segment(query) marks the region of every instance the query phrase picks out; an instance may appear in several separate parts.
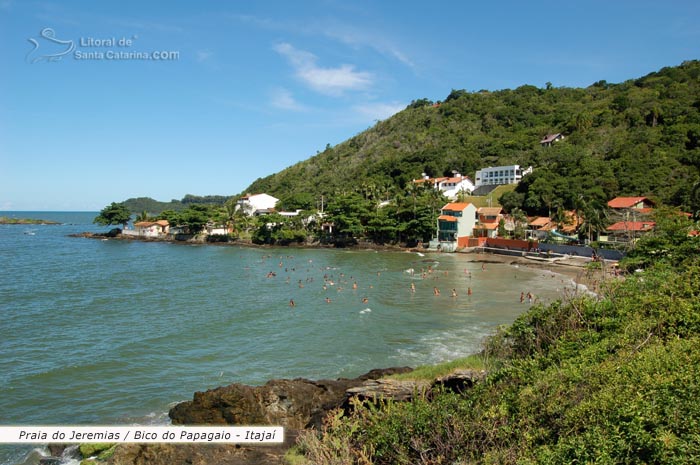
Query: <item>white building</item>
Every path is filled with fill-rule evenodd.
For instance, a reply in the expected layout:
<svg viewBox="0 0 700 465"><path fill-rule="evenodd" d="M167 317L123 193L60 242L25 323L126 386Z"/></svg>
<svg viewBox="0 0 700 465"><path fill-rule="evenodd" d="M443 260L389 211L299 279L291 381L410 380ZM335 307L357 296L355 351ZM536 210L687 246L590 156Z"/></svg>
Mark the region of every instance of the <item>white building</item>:
<svg viewBox="0 0 700 465"><path fill-rule="evenodd" d="M279 199L264 193L260 194L246 195L240 198L237 202L237 209L243 209L244 213L250 216L260 212L268 212L274 209Z"/></svg>
<svg viewBox="0 0 700 465"><path fill-rule="evenodd" d="M123 230L124 235L153 238L164 237L170 232L169 222L166 220L160 220L156 221L145 221L134 223L134 230Z"/></svg>
<svg viewBox="0 0 700 465"><path fill-rule="evenodd" d="M476 183L475 185L477 188L484 185L494 185L515 184L519 183L523 176L531 173L533 168L521 169L520 165L509 165L507 166L488 167L476 171Z"/></svg>
<svg viewBox="0 0 700 465"><path fill-rule="evenodd" d="M450 203L442 207L440 216L438 218L438 240L441 246L444 251L453 251L458 247L467 247L469 236L472 236L476 225L477 213L477 209L472 203Z"/></svg>
<svg viewBox="0 0 700 465"><path fill-rule="evenodd" d="M460 193L471 194L475 188L474 183L467 177L460 174L455 171L453 177L448 177L430 178L424 172L421 179L414 180L414 184L426 184L431 185L434 189L439 190L448 198L453 200L457 198Z"/></svg>

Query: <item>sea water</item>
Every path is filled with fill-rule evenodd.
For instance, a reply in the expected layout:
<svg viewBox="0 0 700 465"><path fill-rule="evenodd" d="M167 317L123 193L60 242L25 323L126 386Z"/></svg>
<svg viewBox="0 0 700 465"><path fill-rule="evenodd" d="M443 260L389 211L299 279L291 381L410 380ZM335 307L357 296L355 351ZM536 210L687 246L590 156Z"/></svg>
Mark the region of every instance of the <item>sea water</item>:
<svg viewBox="0 0 700 465"><path fill-rule="evenodd" d="M510 323L529 306L520 302L520 292L531 292L541 301L557 299L568 282L558 275L509 265L476 262L473 255L288 248L256 248L77 238L69 234L107 230L91 224L97 213L5 212L0 215L60 221L60 225L0 225L0 425L62 425L167 424L167 412L175 403L191 399L194 392L232 383L263 384L267 379L303 377L314 379L358 376L374 368L421 365L449 360L479 351L484 338L501 325ZM20 463L31 448L0 445L0 464Z"/></svg>

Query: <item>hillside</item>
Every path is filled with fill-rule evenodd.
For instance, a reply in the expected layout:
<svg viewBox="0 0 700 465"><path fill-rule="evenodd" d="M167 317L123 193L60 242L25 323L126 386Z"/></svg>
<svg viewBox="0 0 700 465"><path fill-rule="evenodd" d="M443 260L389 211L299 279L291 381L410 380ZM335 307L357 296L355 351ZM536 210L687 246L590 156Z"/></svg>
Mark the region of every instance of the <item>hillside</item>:
<svg viewBox="0 0 700 465"><path fill-rule="evenodd" d="M415 100L404 110L340 144L275 174L256 180L245 191L249 193L267 192L291 204L310 207L323 195L352 190L349 186L370 186L386 193L397 192L424 172L432 176L448 175L454 170L471 177L481 167L514 164L536 167L535 172L508 197L508 207L520 206L530 213L544 213L554 205L573 208L582 197L591 202L603 202L617 195L643 195L696 212L700 205L700 61L694 60L618 84L599 81L586 88L542 88L526 85L510 90L468 92L454 89L439 105L425 99ZM564 133L567 138L549 147L541 147L539 142L546 134Z"/></svg>

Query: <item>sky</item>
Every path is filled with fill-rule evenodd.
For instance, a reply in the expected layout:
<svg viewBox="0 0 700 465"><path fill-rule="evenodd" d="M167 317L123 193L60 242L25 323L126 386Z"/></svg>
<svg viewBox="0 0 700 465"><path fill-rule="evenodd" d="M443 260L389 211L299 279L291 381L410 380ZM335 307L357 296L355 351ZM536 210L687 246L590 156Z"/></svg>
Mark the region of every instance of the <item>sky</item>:
<svg viewBox="0 0 700 465"><path fill-rule="evenodd" d="M327 144L336 145L400 111L414 99L443 100L453 89L496 90L524 86L585 87L602 79L614 84L700 57L700 3L696 1L598 0L574 2L548 1L335 1L205 1L191 2L0 0L0 210L29 211L94 211L135 196L167 201L192 195L234 195L243 193L254 180L274 173L323 151Z"/></svg>

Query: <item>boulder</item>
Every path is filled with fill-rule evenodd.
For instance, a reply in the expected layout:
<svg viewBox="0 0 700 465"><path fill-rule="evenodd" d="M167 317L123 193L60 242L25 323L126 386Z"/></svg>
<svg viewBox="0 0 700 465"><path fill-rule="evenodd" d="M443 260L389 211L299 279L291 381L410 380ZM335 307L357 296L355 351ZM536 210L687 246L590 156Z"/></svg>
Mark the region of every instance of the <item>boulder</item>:
<svg viewBox="0 0 700 465"><path fill-rule="evenodd" d="M203 392L195 393L193 400L181 403L172 408L169 413L173 424L188 424L271 425L282 426L291 431L313 426L319 426L322 418L329 410L339 407L345 402L347 390L362 385L365 381L396 373L411 371L409 367L374 370L355 379L320 380L316 381L300 378L291 380L285 379L272 380L261 386L249 386L237 383Z"/></svg>

